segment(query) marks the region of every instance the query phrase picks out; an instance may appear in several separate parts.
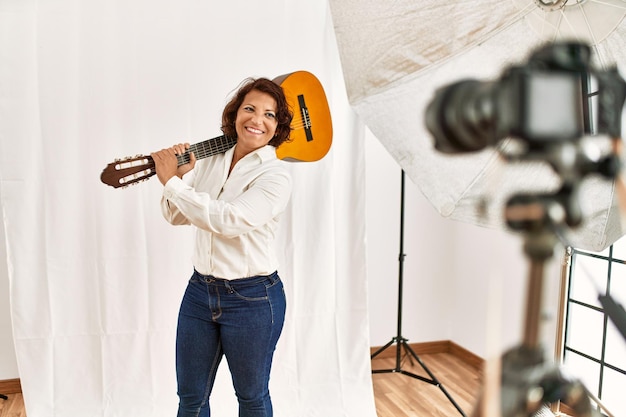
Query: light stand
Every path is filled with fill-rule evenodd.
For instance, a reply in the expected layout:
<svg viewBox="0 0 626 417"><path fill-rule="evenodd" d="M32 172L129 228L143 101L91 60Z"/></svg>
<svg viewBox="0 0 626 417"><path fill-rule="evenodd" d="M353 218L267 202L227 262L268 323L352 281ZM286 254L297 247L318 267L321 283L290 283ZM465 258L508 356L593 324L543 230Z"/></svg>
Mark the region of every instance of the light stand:
<svg viewBox="0 0 626 417"><path fill-rule="evenodd" d="M463 417L467 416L435 376L426 366L410 346L407 342L409 340L402 336L402 312L403 290L403 270L405 254L404 253L404 217L405 195L405 173L402 169L401 176L401 196L400 219L400 248L398 262L399 260L398 295L397 324L397 336L393 337L389 342L371 355L372 360L378 355L396 343L396 366L390 369L372 370L372 374L379 373L400 373L436 386L441 390ZM402 347L412 357L417 361L424 370L429 375L430 379L421 376L402 369L401 359L402 357Z"/></svg>

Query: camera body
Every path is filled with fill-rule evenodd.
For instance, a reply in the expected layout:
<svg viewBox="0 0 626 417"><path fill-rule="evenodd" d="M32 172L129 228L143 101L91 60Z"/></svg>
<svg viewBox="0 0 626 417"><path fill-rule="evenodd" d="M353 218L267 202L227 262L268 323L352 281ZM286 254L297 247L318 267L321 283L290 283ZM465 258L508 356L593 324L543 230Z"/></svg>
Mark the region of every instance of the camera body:
<svg viewBox="0 0 626 417"><path fill-rule="evenodd" d="M507 137L520 138L530 151L542 151L556 144L575 141L587 134L608 134L615 138L621 136L621 116L626 93L626 84L615 68L604 71L596 71L590 66L591 48L584 44L571 42L549 44L535 51L524 65L510 67L495 81L462 80L437 90L434 98L427 107L425 116L426 126L434 138L436 150L445 153L458 153L478 151Z"/></svg>

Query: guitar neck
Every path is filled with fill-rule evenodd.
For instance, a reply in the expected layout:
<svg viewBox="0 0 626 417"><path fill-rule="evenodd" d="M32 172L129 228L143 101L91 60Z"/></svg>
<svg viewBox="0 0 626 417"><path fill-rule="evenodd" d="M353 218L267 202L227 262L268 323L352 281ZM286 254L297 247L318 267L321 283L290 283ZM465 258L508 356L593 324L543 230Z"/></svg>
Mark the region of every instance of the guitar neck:
<svg viewBox="0 0 626 417"><path fill-rule="evenodd" d="M236 138L230 138L223 135L205 141L190 145L190 147L183 155L177 155L178 162L178 166L189 163L190 158L189 153L193 152L197 160L209 157L216 154L223 153L235 145L236 141Z"/></svg>

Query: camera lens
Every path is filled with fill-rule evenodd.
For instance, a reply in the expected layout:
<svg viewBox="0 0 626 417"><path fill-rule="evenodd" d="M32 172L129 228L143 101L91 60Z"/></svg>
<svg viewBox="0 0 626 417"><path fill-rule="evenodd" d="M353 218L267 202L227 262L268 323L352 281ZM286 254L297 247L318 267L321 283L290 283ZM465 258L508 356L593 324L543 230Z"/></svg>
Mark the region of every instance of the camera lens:
<svg viewBox="0 0 626 417"><path fill-rule="evenodd" d="M428 129L434 138L436 150L445 153L457 153L478 151L497 141L495 113L496 105L495 82L482 82L475 80L462 80L438 90L426 109L425 122Z"/></svg>

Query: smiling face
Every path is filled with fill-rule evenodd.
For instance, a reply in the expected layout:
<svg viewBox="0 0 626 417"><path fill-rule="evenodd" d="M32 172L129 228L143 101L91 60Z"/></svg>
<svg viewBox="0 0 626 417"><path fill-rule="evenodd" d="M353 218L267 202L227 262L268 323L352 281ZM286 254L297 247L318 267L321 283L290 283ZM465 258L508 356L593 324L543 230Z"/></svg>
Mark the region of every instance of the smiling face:
<svg viewBox="0 0 626 417"><path fill-rule="evenodd" d="M251 90L244 98L237 111L235 123L235 127L237 134L237 147L240 153L246 154L267 145L270 140L274 137L278 123L276 116L276 102L273 97L266 93L256 90Z"/></svg>

